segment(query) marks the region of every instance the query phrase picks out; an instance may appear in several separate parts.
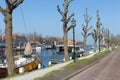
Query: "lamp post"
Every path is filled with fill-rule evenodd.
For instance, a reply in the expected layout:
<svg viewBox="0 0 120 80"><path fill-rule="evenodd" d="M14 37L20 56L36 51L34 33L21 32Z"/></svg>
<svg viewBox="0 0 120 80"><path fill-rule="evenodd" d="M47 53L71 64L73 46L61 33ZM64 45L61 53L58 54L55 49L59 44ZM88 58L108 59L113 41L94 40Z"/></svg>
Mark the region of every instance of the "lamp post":
<svg viewBox="0 0 120 80"><path fill-rule="evenodd" d="M73 27L73 50L74 50L73 54L74 62L76 61L76 57L75 48L75 32L76 20L73 18L71 22Z"/></svg>

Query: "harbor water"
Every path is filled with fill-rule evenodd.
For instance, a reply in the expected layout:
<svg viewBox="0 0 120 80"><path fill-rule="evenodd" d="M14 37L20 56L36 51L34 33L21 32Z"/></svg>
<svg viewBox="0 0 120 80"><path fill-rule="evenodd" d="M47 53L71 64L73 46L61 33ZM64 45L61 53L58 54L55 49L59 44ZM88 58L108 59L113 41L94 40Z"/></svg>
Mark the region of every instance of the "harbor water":
<svg viewBox="0 0 120 80"><path fill-rule="evenodd" d="M42 62L42 66L43 64L45 68L46 67L49 66L49 62L54 56L54 59L55 59L59 61L63 61L64 57L64 53L58 53L57 50L53 49L55 50L49 49L48 50L44 50L40 52L32 52L35 54L39 57ZM14 55L23 55L24 53L24 51L14 51ZM92 49L92 45L87 45L87 52L88 52ZM73 53L69 53L69 57L72 57L73 55ZM3 57L1 54L0 56L0 58L4 58ZM4 53L5 52L0 52L0 54ZM54 53L56 55L53 56Z"/></svg>
<svg viewBox="0 0 120 80"><path fill-rule="evenodd" d="M57 59L59 61L63 61L64 57L64 53L57 53L55 52L58 50L54 50L48 49L50 50L44 50L40 52L36 52L36 55L41 59L42 63L45 67L49 66L49 64L48 64L50 59L51 59L54 53L56 53L56 54L55 59ZM87 52L88 52L92 49L92 45L87 45ZM73 53L69 53L69 57L72 57ZM88 53L88 55L89 55L89 54Z"/></svg>

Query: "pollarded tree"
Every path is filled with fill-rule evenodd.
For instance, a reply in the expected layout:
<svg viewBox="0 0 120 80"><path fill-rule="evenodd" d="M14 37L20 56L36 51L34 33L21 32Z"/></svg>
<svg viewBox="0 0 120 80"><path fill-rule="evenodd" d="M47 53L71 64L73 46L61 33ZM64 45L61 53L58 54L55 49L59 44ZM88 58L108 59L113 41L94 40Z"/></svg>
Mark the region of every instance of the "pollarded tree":
<svg viewBox="0 0 120 80"><path fill-rule="evenodd" d="M5 47L6 45L5 52L6 57L8 64L8 75L14 74L15 73L15 69L14 60L13 52L12 49L13 51L12 44L12 16L13 10L17 8L23 1L24 0L5 0L6 4L6 8L5 9L0 6L0 11L3 15L4 16L5 30L5 39L6 43Z"/></svg>
<svg viewBox="0 0 120 80"><path fill-rule="evenodd" d="M99 49L99 53L101 50L101 43L103 36L101 32L101 29L98 35L98 41Z"/></svg>
<svg viewBox="0 0 120 80"><path fill-rule="evenodd" d="M87 55L87 51L86 46L87 37L91 35L91 33L89 31L92 27L93 26L89 27L89 23L91 19L91 17L89 17L87 11L87 7L86 9L86 14L84 15L85 23L87 24L83 25L81 26L83 26L82 29L83 30L82 35L84 39L84 44L85 56Z"/></svg>
<svg viewBox="0 0 120 80"><path fill-rule="evenodd" d="M109 49L110 43L110 30L106 29L104 33L105 33L105 46L108 50Z"/></svg>
<svg viewBox="0 0 120 80"><path fill-rule="evenodd" d="M102 39L101 40L102 50L104 50L104 27L102 27L101 31Z"/></svg>
<svg viewBox="0 0 120 80"><path fill-rule="evenodd" d="M115 35L111 34L111 36L110 41L111 39L110 43L111 41L111 45L112 47L119 46L120 46L120 34Z"/></svg>
<svg viewBox="0 0 120 80"><path fill-rule="evenodd" d="M73 16L74 16L74 13L72 13L68 18L68 14L69 6L70 2L74 0L64 0L64 2L63 6L64 10L62 10L59 8L59 4L57 7L58 12L59 12L62 17L62 20L61 21L63 22L63 26L64 38L63 37L64 43L64 49L65 61L68 61L69 60L68 53L67 44L68 46L67 42L68 40L67 39L68 35L68 31L72 29L74 26L71 24L69 27L68 24Z"/></svg>
<svg viewBox="0 0 120 80"><path fill-rule="evenodd" d="M120 34L118 34L115 36L116 40L116 46L120 46Z"/></svg>
<svg viewBox="0 0 120 80"><path fill-rule="evenodd" d="M110 30L108 30L107 40L108 39L107 41L108 47L109 50L110 44Z"/></svg>
<svg viewBox="0 0 120 80"><path fill-rule="evenodd" d="M95 28L92 33L92 36L94 40L94 52L96 52L97 47L96 42L97 44L97 30Z"/></svg>
<svg viewBox="0 0 120 80"><path fill-rule="evenodd" d="M100 21L99 12L97 9L97 20L96 24L97 32L98 43L99 51L100 53L100 48L101 36L101 25L102 25Z"/></svg>

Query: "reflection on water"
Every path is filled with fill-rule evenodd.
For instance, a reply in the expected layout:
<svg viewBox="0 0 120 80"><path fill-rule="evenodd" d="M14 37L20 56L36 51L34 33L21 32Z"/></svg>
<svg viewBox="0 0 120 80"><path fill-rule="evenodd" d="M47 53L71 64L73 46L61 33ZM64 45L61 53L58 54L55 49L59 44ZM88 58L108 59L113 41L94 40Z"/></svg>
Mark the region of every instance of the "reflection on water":
<svg viewBox="0 0 120 80"><path fill-rule="evenodd" d="M52 54L57 51L55 50L45 50L41 52L38 52L37 54L38 56L41 60L43 65L48 66L48 63L51 58Z"/></svg>
<svg viewBox="0 0 120 80"><path fill-rule="evenodd" d="M36 53L38 54L36 55L42 60L42 64L46 67L48 66L48 63L51 58L52 58L54 53L55 53L55 57L53 57L59 61L62 61L64 57L64 54L62 53L56 53L56 50L45 50L41 52ZM71 54L73 53L69 54L69 56L73 55Z"/></svg>

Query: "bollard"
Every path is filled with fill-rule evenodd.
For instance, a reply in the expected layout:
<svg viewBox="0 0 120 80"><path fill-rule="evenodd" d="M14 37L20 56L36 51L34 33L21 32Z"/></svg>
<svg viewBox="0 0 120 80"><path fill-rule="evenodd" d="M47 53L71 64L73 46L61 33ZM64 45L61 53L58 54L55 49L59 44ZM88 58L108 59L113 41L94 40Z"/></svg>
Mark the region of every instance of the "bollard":
<svg viewBox="0 0 120 80"><path fill-rule="evenodd" d="M24 67L20 67L19 69L19 73L24 73Z"/></svg>
<svg viewBox="0 0 120 80"><path fill-rule="evenodd" d="M41 68L41 64L38 64L38 69Z"/></svg>
<svg viewBox="0 0 120 80"><path fill-rule="evenodd" d="M49 61L48 65L49 63L49 67L51 65L51 61Z"/></svg>
<svg viewBox="0 0 120 80"><path fill-rule="evenodd" d="M65 62L65 58L63 58L63 62Z"/></svg>
<svg viewBox="0 0 120 80"><path fill-rule="evenodd" d="M72 60L72 57L70 55L70 60Z"/></svg>
<svg viewBox="0 0 120 80"><path fill-rule="evenodd" d="M82 57L82 54L80 54L80 57Z"/></svg>

